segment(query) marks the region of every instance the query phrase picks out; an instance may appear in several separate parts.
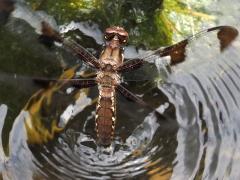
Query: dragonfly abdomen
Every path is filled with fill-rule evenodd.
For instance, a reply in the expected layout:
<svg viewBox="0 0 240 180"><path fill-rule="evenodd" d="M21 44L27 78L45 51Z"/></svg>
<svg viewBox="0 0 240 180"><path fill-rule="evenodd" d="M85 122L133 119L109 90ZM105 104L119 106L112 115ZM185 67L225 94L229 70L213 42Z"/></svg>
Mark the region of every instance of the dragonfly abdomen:
<svg viewBox="0 0 240 180"><path fill-rule="evenodd" d="M107 146L110 145L114 135L115 124L116 116L116 107L115 109L116 103L115 93L115 89L112 85L112 87L101 87L100 90L98 102L96 110L96 128L97 136L98 140L97 141L99 145Z"/></svg>

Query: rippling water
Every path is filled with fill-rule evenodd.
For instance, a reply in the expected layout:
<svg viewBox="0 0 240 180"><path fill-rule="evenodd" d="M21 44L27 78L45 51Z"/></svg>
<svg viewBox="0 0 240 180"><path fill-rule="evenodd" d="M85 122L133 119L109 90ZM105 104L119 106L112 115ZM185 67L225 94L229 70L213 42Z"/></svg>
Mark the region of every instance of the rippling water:
<svg viewBox="0 0 240 180"><path fill-rule="evenodd" d="M180 126L177 135L178 146L176 150L177 154L175 161L179 163L174 167L172 178L179 179L183 179L192 178L196 176L205 179L238 179L239 175L236 170L239 166L238 149L239 144L238 140L239 128L239 86L237 82L239 81L239 67L238 49L232 48L221 56L217 57L218 61L207 64L190 71L189 73L178 73L171 77L171 84L168 84L162 88L176 108L177 120ZM199 60L206 60L202 59L199 56ZM212 59L206 58L210 61Z"/></svg>
<svg viewBox="0 0 240 180"><path fill-rule="evenodd" d="M170 101L162 104L159 108L165 109L171 104L173 105L176 113L176 118L163 123L157 119L155 115L149 112L142 122L137 125L125 142L121 142L116 139L115 145L108 149L103 149L97 148L92 138L83 132L76 131L69 129L54 142L43 146L35 145L31 145L30 150L26 143L26 130L23 123L29 115L28 112L22 112L15 121L11 134L10 143L10 158L6 160L4 170L11 176L22 177L26 178L26 174L32 177L32 171L39 175L49 177L53 179L69 179L82 178L97 179L142 177L182 179L192 179L196 177L207 179L221 179L228 178L237 179L239 175L237 170L239 166L238 141L239 131L240 125L238 121L239 113L239 86L237 83L239 79L240 66L238 60L238 54L239 48L233 47L218 57L218 61L211 61L211 59L205 56L199 57L204 63L193 69L188 67L189 65L182 66L180 71L176 71L170 75L166 83L160 83L159 86L160 91L155 90L156 97L161 91ZM1 106L1 118L6 112L6 106ZM129 125L134 124L130 117Z"/></svg>
<svg viewBox="0 0 240 180"><path fill-rule="evenodd" d="M94 135L95 98L97 94L97 90L75 92L61 85L55 86L35 96L19 114L16 118L10 134L8 155L0 147L0 157L2 174L5 179L39 179L43 178L54 179L124 179L183 179L239 179L239 145L240 125L239 121L240 73L239 52L240 48L239 39L227 50L222 54L218 54L216 49L202 45L207 41L216 42L213 37L208 37L199 40L192 44L188 51L188 61L174 68L171 73L160 64L155 64L158 74L164 75L164 81L156 79L157 87L152 87L148 84L137 85L140 90L136 90L136 93L142 94L144 98L155 106L158 111L164 114L165 119L160 118L154 113L126 100L119 98L118 105L118 124L116 128L116 135L113 145L107 149L96 146ZM67 27L72 26L80 29L90 36L94 36L97 43L102 41L99 30L88 31L92 28L98 28L94 26L87 26L80 23L67 25L62 31L66 31ZM0 105L0 126L1 134L6 117L11 109L5 105ZM54 122L49 128L47 123L55 118L59 118L58 127L64 127L68 121L72 121L64 131L56 128ZM50 105L58 107L51 109L51 116L43 116L47 107L47 103L51 98ZM20 13L22 17L26 17L26 11L20 10L15 14ZM129 48L128 56L133 56L136 52ZM39 116L44 119L43 125L38 123ZM135 85L129 83L130 88ZM38 110L40 115L33 110ZM56 136L51 130L55 132Z"/></svg>

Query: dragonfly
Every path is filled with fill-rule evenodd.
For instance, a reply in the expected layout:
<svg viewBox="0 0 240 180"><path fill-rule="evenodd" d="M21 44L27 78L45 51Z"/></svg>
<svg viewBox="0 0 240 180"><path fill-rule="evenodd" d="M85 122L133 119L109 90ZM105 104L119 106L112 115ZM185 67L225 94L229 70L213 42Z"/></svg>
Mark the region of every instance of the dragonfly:
<svg viewBox="0 0 240 180"><path fill-rule="evenodd" d="M113 139L116 120L116 92L118 92L127 98L146 107L152 108L147 103L123 86L120 78L121 74L127 72L135 70L144 65L144 61L151 56L156 55L160 57L170 56L170 65L172 66L182 62L185 60L185 56L186 48L190 41L199 36L205 33L213 31L217 31L218 38L220 42L220 51L223 51L237 36L238 32L234 27L226 26L220 26L208 29L182 41L174 45L156 50L149 56L142 58L137 58L124 61L124 55L123 48L129 39L127 31L123 27L113 26L106 29L104 35L105 43L105 47L99 58L95 57L84 48L75 42L71 40L64 39L59 33L50 27L46 22L42 22L42 35L55 41L63 44L63 46L70 49L83 61L90 67L97 69L97 75L95 79L89 80L80 80L74 81L74 86L80 88L85 88L97 85L98 86L99 94L96 110L96 115L95 119L97 136L99 144L106 146L110 145Z"/></svg>
<svg viewBox="0 0 240 180"><path fill-rule="evenodd" d="M95 124L95 128L97 136L97 144L103 146L110 146L113 140L117 118L116 112L117 104L116 94L118 93L127 98L143 106L152 110L157 113L153 107L125 87L121 79L122 75L127 72L131 72L143 67L147 63L149 63L149 59L155 58L157 61L161 61L164 57L168 57L170 60L169 65L172 66L185 62L187 59L187 49L191 42L203 36L205 36L212 32L215 33L220 44L219 49L222 53L234 40L238 35L238 31L235 27L229 26L218 26L204 30L185 39L173 45L157 49L145 55L130 59L124 59L124 48L127 44L129 38L129 34L123 27L117 26L113 26L106 28L104 35L105 45L99 57L96 57L85 48L72 39L66 38L56 30L46 21L41 21L41 32L40 39L47 41L51 41L62 44L63 47L69 50L90 68L96 69L97 73L92 78L84 79L77 79L75 76L70 79L66 79L69 85L79 89L97 86L99 94L96 107ZM4 13L11 11L11 4L8 4L2 7Z"/></svg>

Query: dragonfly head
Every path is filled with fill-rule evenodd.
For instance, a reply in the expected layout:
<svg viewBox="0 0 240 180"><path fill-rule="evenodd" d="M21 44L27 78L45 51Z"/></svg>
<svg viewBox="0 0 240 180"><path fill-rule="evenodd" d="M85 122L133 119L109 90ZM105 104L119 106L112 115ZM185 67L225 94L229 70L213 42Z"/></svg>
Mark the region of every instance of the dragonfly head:
<svg viewBox="0 0 240 180"><path fill-rule="evenodd" d="M113 47L118 47L126 44L128 40L128 34L126 30L125 32L125 29L121 27L117 26L114 26L110 27L106 29L104 37L107 44L108 44L112 47L115 48Z"/></svg>

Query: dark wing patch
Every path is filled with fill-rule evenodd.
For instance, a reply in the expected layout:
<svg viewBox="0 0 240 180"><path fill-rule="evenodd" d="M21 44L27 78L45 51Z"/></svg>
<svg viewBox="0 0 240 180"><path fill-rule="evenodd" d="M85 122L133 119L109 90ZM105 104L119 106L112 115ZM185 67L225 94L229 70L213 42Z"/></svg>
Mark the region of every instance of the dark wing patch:
<svg viewBox="0 0 240 180"><path fill-rule="evenodd" d="M219 31L217 35L220 42L220 46L221 50L222 51L229 46L232 42L238 35L239 34L237 29L234 28L229 26L223 26ZM211 28L213 29L210 29L210 31L215 30L215 28Z"/></svg>
<svg viewBox="0 0 240 180"><path fill-rule="evenodd" d="M217 34L218 39L220 43L220 51L222 51L229 46L238 35L238 31L234 27L228 26L216 26L218 27L211 28L200 32L174 45L166 47L167 48L156 50L154 53L154 55L159 55L160 57L169 56L171 57L171 65L174 65L180 63L184 61L186 57L186 48L189 43L194 40L202 36L203 36L209 32L214 31L218 31Z"/></svg>
<svg viewBox="0 0 240 180"><path fill-rule="evenodd" d="M80 59L91 67L96 68L100 68L100 64L96 58L83 47L74 41L72 40L64 39L61 35L60 33L59 33L54 29L47 23L43 21L42 24L42 34L40 39L49 43L50 42L51 44L51 39L54 41L58 42L63 43L64 46L69 49L79 57Z"/></svg>
<svg viewBox="0 0 240 180"><path fill-rule="evenodd" d="M214 36L218 38L217 39L219 42L219 51L221 52L229 46L234 40L238 35L238 30L233 27L229 26L219 26L204 30L181 41L175 44L164 48L160 48L154 51L148 55L138 58L125 61L123 65L117 68L118 73L128 72L139 68L147 64L153 60L158 60L157 56L158 57L164 57L170 56L170 62L166 64L169 65L175 65L182 62L186 60L187 56L186 51L188 47L192 47L189 44L197 39L206 36L206 39L211 31L212 32L216 31L216 36L214 33ZM159 61L163 59L159 58ZM216 47L218 46L216 43Z"/></svg>

